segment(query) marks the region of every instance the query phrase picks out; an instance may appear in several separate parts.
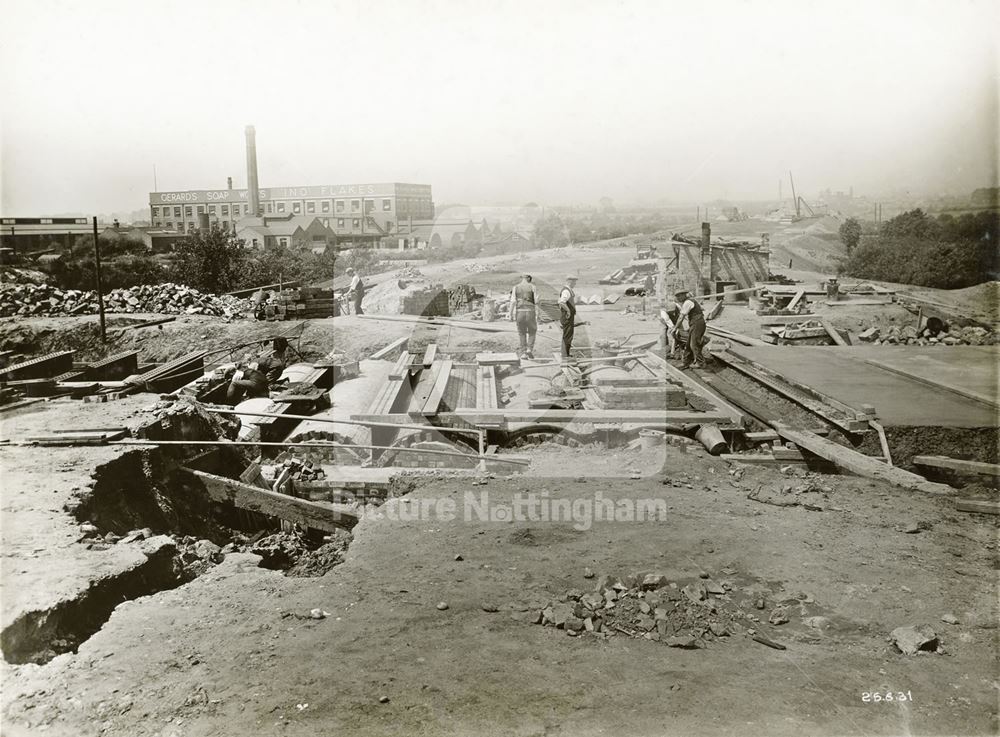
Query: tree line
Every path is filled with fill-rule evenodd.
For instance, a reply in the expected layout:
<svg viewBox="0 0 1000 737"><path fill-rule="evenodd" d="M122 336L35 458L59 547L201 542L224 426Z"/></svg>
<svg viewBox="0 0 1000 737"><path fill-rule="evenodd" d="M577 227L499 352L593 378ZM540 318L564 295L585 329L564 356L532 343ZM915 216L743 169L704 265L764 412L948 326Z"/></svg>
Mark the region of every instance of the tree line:
<svg viewBox="0 0 1000 737"><path fill-rule="evenodd" d="M879 225L850 218L840 225L839 234L848 251L841 270L847 276L947 289L962 288L997 279L1000 268L1000 252L997 245L1000 232L1000 213L987 211L955 217L948 214L932 217L918 208L901 214Z"/></svg>

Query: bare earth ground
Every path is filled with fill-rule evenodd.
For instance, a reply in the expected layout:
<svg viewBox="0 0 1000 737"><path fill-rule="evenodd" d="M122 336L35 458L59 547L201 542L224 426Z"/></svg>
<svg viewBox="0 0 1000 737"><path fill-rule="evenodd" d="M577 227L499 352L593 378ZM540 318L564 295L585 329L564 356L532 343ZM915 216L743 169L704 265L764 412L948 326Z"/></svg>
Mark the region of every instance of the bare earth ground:
<svg viewBox="0 0 1000 737"><path fill-rule="evenodd" d="M747 490L786 481L772 471L751 471L735 482L723 462L669 448L664 469L676 487L654 478L608 482L589 478L491 480L484 488L453 480L434 482L388 504L412 509L423 500L452 499L459 519L363 520L346 562L320 579L295 579L258 568L248 556L236 555L187 586L121 605L101 631L79 649L42 666L5 666L5 733L86 735L374 734L989 734L997 731L996 526L949 510L947 502L849 478L823 477L830 493L815 498L825 511L765 506L747 499ZM643 639L578 637L511 618L520 609L537 608L572 588L589 590L583 568L619 575L656 569L677 580L733 568L734 599L813 600L794 608L789 624L760 629L789 648L777 652L741 636L718 639L701 650L679 650ZM464 494L487 492L495 505L529 489L556 497L663 498L667 519L637 523L598 521L587 531L570 524L462 519ZM942 639L947 655L902 656L885 641L889 631L902 624L930 624ZM912 692L912 704L864 704L860 694L875 689ZM541 451L537 463L565 465L593 450ZM828 617L828 630L810 630L801 619L816 615ZM929 528L914 536L900 530L914 520ZM331 613L323 620L303 619L313 607ZM945 613L957 615L957 626L940 622ZM483 612L482 603L497 604L498 613Z"/></svg>
<svg viewBox="0 0 1000 737"><path fill-rule="evenodd" d="M484 734L733 734L996 734L998 722L997 518L954 512L951 502L845 476L798 477L748 465L739 480L728 472L736 467L708 456L696 446L653 451L547 446L524 451L534 458L528 475L471 486L467 481L437 480L387 504L383 518L362 520L344 563L318 579L289 578L237 553L189 585L120 604L108 622L78 650L41 665L1 665L3 735ZM86 551L76 522L63 508L86 491L95 468L121 454L113 449L0 448L3 495L3 616L50 603L136 562L131 550ZM659 570L679 583L705 573L733 580L733 602L767 599L760 630L788 647L774 651L739 633L688 651L619 634L605 639L524 623L524 614L574 589L591 590L595 580L582 577L587 566L600 576ZM113 332L108 352L138 347L143 361L162 361L198 348L228 348L214 360L231 360L231 346L289 331L301 355L312 359L334 350L356 359L412 332L411 345L436 340L444 353L512 349L517 334L428 328L348 317L298 324L183 317L160 328ZM556 499L661 499L668 506L665 519L631 523L598 521L585 530L566 522L499 521L462 515L466 492L501 506L529 489ZM581 292L598 291L596 280L630 258L632 250L579 248L503 257L510 273L472 274L461 263L420 267L426 273L506 291L520 269L556 285L568 266L581 270ZM56 428L115 426L137 419L156 398L148 395L100 406L56 400L4 419L1 438ZM44 351L78 345L81 359L102 355L94 317L0 322L0 338ZM578 343L658 331L652 318L620 313L626 304L641 310L643 301L629 298L610 309L586 309ZM901 655L885 640L892 628L926 623L940 636L946 654ZM767 505L747 498L747 493L811 482L829 490L804 494L819 511ZM845 330L873 318L909 321L909 312L894 308L831 308L828 317ZM727 306L717 324L756 336L760 321L744 307ZM407 516L423 502L455 501L458 518ZM910 691L913 703L862 703L862 691ZM765 624L773 603L797 599L784 626ZM558 349L556 327L541 326L537 353ZM824 616L828 626L814 630L803 619ZM326 619L305 618L314 607L330 613ZM934 301L948 301L950 293L934 291Z"/></svg>

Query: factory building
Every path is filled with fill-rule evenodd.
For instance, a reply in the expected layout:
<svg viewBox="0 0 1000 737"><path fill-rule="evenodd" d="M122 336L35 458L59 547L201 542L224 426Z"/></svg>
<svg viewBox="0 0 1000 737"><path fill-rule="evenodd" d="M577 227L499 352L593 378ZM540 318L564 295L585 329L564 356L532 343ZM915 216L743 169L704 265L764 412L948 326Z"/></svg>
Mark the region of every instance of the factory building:
<svg viewBox="0 0 1000 737"><path fill-rule="evenodd" d="M10 249L13 254L29 255L70 248L80 236L93 235L92 221L88 218L64 217L38 218L9 218L5 217L0 220L0 247Z"/></svg>
<svg viewBox="0 0 1000 737"><path fill-rule="evenodd" d="M259 213L253 213L248 189L192 190L149 193L150 217L152 226L189 232L198 227L202 221L199 216L207 216L209 222L225 229L237 229L238 220L254 217L305 216L318 218L323 225L334 232L339 246L374 245L386 236L409 230L409 222L430 220L435 216L431 185L397 183L329 185L268 188L259 189Z"/></svg>

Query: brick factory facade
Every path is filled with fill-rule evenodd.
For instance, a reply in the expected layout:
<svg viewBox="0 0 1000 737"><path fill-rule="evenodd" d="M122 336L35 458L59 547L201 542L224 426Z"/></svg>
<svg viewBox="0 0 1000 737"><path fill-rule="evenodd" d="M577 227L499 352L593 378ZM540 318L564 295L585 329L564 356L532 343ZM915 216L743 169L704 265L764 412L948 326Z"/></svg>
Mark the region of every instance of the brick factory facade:
<svg viewBox="0 0 1000 737"><path fill-rule="evenodd" d="M332 185L269 188L260 188L260 213L252 213L247 189L198 190L154 192L149 195L150 219L153 226L188 232L198 227L206 215L209 222L230 230L239 219L256 216L304 215L315 217L335 232L340 243L373 243L388 235L408 231L410 222L430 220L435 216L431 185L399 183Z"/></svg>

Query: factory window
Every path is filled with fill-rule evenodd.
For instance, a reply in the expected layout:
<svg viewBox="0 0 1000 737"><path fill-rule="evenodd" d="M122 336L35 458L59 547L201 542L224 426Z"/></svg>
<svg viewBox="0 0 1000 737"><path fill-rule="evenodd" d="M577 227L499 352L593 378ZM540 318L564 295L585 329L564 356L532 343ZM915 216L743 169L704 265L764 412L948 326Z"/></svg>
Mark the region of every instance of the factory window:
<svg viewBox="0 0 1000 737"><path fill-rule="evenodd" d="M328 201L323 201L321 205L321 211L325 213L331 212L330 211L330 202Z"/></svg>
<svg viewBox="0 0 1000 737"><path fill-rule="evenodd" d="M352 221L352 229L359 228L361 222L359 218L354 218Z"/></svg>
<svg viewBox="0 0 1000 737"><path fill-rule="evenodd" d="M216 206L214 205L209 205L208 208L208 212L211 214L216 214Z"/></svg>
<svg viewBox="0 0 1000 737"><path fill-rule="evenodd" d="M391 231L393 227L393 221L391 220L387 220L384 225L384 227L387 231Z"/></svg>
<svg viewBox="0 0 1000 737"><path fill-rule="evenodd" d="M337 200L335 204L335 208L336 212L340 213L344 212L345 208L345 204L343 200Z"/></svg>
<svg viewBox="0 0 1000 737"><path fill-rule="evenodd" d="M306 204L306 209L307 213L315 213L315 202L313 201L308 201Z"/></svg>
<svg viewBox="0 0 1000 737"><path fill-rule="evenodd" d="M223 220L222 223L222 227L223 231L228 231L229 229L229 220Z"/></svg>
<svg viewBox="0 0 1000 737"><path fill-rule="evenodd" d="M372 212L375 206L374 201L375 200L367 199L364 202L364 211L366 214Z"/></svg>
<svg viewBox="0 0 1000 737"><path fill-rule="evenodd" d="M337 227L340 228L344 228L345 226L345 219L343 218L337 218Z"/></svg>
<svg viewBox="0 0 1000 737"><path fill-rule="evenodd" d="M283 237L279 238L279 245L283 247L287 247L288 243L288 239L286 237Z"/></svg>
<svg viewBox="0 0 1000 737"><path fill-rule="evenodd" d="M159 208L154 206L153 208L152 206L152 216L156 218L159 214Z"/></svg>
<svg viewBox="0 0 1000 737"><path fill-rule="evenodd" d="M181 208L180 206L176 206L172 209L174 209L174 216L177 217L181 217Z"/></svg>
<svg viewBox="0 0 1000 737"><path fill-rule="evenodd" d="M382 199L382 207L383 211L391 211L392 205L391 199Z"/></svg>
<svg viewBox="0 0 1000 737"><path fill-rule="evenodd" d="M197 208L197 212L200 216L200 214L204 214L205 210L203 205L198 205Z"/></svg>
<svg viewBox="0 0 1000 737"><path fill-rule="evenodd" d="M266 206L266 211L269 215L273 213L273 203L267 203Z"/></svg>
<svg viewBox="0 0 1000 737"><path fill-rule="evenodd" d="M278 202L277 205L277 212L280 213L284 213L285 211L285 203L283 202Z"/></svg>
<svg viewBox="0 0 1000 737"><path fill-rule="evenodd" d="M248 203L243 206L243 210L244 214L249 214L250 212L250 207Z"/></svg>
<svg viewBox="0 0 1000 737"><path fill-rule="evenodd" d="M189 206L185 206L185 213L184 213L186 217L191 217L193 214L193 210L192 206L188 205Z"/></svg>
<svg viewBox="0 0 1000 737"><path fill-rule="evenodd" d="M229 207L227 204L223 204L222 206L221 204L221 214L225 216L229 216Z"/></svg>
<svg viewBox="0 0 1000 737"><path fill-rule="evenodd" d="M301 203L299 202L294 202L292 206L293 213L297 214L301 213Z"/></svg>
<svg viewBox="0 0 1000 737"><path fill-rule="evenodd" d="M327 218L322 219L322 220L324 227L329 227L329 219Z"/></svg>
<svg viewBox="0 0 1000 737"><path fill-rule="evenodd" d="M351 203L351 208L352 212L356 212L360 210L360 200L352 200Z"/></svg>

